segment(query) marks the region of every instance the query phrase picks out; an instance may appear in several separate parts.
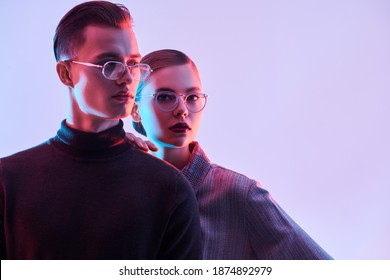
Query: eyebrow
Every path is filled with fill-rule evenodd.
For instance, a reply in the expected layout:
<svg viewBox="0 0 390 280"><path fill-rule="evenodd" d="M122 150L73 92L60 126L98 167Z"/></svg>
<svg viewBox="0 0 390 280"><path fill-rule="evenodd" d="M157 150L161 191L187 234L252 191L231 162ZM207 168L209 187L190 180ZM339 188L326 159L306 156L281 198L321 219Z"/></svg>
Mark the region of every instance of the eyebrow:
<svg viewBox="0 0 390 280"><path fill-rule="evenodd" d="M188 92L200 92L201 91L200 88L196 87L193 87L189 88L185 91Z"/></svg>
<svg viewBox="0 0 390 280"><path fill-rule="evenodd" d="M162 88L158 88L154 91L156 92L167 91L172 92L176 92L176 91L170 88L166 87L160 87ZM192 87L187 89L186 88L186 93L191 92L200 92L200 88L196 87Z"/></svg>
<svg viewBox="0 0 390 280"><path fill-rule="evenodd" d="M113 58L121 59L123 57L117 54L119 53L109 52L105 52L107 53L102 53L96 56L95 59ZM142 56L138 53L139 54L134 54L129 57L131 59L140 59L141 57Z"/></svg>

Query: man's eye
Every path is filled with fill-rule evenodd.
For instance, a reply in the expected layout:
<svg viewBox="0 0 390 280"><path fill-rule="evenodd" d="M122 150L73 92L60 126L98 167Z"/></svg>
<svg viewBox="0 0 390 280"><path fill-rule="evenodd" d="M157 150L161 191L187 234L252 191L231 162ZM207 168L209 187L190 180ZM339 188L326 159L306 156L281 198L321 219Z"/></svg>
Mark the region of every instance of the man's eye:
<svg viewBox="0 0 390 280"><path fill-rule="evenodd" d="M133 66L139 63L140 62L138 62L134 60L131 60L125 63L127 64L125 65L129 66Z"/></svg>
<svg viewBox="0 0 390 280"><path fill-rule="evenodd" d="M103 64L106 66L104 66L106 71L110 71L110 72L114 70L117 66L117 63L109 62L111 63L107 63Z"/></svg>
<svg viewBox="0 0 390 280"><path fill-rule="evenodd" d="M105 58L103 59L96 64L103 65L109 62L120 62L119 60L111 58Z"/></svg>

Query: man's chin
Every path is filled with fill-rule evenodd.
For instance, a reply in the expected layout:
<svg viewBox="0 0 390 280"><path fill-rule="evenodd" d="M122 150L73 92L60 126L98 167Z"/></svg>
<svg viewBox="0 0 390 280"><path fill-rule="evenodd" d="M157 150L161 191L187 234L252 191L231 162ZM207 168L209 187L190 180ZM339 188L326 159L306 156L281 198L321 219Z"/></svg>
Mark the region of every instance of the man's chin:
<svg viewBox="0 0 390 280"><path fill-rule="evenodd" d="M131 112L131 110L127 110L125 111L120 113L111 119L115 120L113 119L117 120L126 118L130 116Z"/></svg>

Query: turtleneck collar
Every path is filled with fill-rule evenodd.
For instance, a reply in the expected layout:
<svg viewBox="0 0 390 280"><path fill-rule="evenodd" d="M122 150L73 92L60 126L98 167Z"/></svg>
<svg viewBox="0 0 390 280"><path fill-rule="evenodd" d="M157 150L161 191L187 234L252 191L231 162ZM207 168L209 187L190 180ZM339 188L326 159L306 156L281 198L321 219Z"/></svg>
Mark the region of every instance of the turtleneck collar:
<svg viewBox="0 0 390 280"><path fill-rule="evenodd" d="M117 152L121 152L124 148L128 149L131 145L126 137L126 134L123 128L123 120L119 121L118 125L98 133L84 132L70 127L65 120L61 122L61 127L58 131L54 141L55 146L56 146L65 152L72 155L94 157L107 156L117 154ZM126 143L129 145L121 145Z"/></svg>
<svg viewBox="0 0 390 280"><path fill-rule="evenodd" d="M68 145L84 150L99 150L115 146L124 142L126 136L125 132L123 128L123 122L121 119L117 125L99 133L85 132L71 128L64 119L61 124L61 128L57 133L57 135L62 142Z"/></svg>

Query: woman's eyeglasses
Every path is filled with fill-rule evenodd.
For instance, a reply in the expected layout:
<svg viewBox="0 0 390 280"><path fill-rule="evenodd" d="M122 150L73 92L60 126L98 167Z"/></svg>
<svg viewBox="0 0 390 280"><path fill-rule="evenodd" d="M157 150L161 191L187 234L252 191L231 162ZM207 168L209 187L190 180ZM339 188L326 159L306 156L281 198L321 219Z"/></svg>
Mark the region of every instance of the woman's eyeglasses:
<svg viewBox="0 0 390 280"><path fill-rule="evenodd" d="M177 93L173 92L166 91L162 91L149 96L141 95L141 97L154 97L155 102L158 108L164 112L168 112L172 111L176 109L179 103L179 97L183 97L184 102L186 106L189 111L195 113L199 112L204 109L207 101L207 95L202 93L193 93L193 92L182 94L184 95L178 95Z"/></svg>

